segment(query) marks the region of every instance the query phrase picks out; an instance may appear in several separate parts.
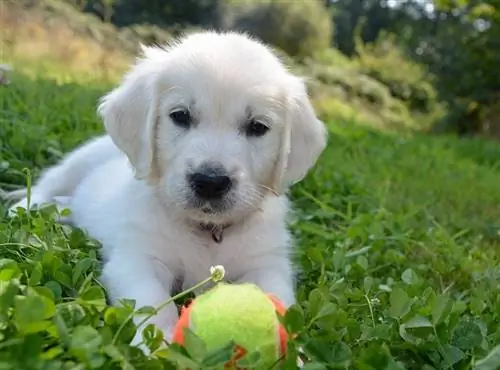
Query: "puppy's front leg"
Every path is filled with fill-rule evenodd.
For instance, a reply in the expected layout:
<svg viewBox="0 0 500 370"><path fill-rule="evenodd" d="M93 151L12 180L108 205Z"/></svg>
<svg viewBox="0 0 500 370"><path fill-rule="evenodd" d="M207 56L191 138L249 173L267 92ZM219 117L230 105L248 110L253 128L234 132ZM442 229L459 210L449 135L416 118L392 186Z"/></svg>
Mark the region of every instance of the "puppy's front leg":
<svg viewBox="0 0 500 370"><path fill-rule="evenodd" d="M104 266L101 280L109 295L111 302L115 305L119 299L132 299L136 301L136 308L147 306L157 306L163 303L171 297L171 291L174 280L174 274L163 265L156 263L154 259L139 253L128 250L123 250L119 248L110 257ZM140 327L137 332L132 344L137 345L142 341L142 331L147 324L152 323L163 331L165 339L170 342L173 334L173 329L178 319L178 312L174 303L170 303ZM138 316L133 320L137 325L145 318Z"/></svg>

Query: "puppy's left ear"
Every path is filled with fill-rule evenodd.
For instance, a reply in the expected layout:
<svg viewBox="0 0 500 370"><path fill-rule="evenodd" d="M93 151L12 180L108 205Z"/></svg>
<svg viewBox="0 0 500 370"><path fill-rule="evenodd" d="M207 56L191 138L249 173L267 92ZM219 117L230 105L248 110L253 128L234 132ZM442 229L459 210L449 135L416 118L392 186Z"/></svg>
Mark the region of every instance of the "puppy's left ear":
<svg viewBox="0 0 500 370"><path fill-rule="evenodd" d="M326 128L322 121L318 119L315 112L308 95L306 87L303 81L299 79L294 79L294 85L291 96L289 96L288 103L289 135L289 152L287 160L286 168L283 175L283 186L288 187L301 180L305 177L311 167L313 167L326 146L328 136Z"/></svg>
<svg viewBox="0 0 500 370"><path fill-rule="evenodd" d="M102 118L107 132L115 144L127 157L134 170L137 178L151 180L155 178L153 165L155 145L154 139L157 115L157 104L158 96L156 80L158 67L151 55L155 52L167 54L161 50L143 48L144 57L139 59L126 75L120 85L103 97L98 108L98 113Z"/></svg>

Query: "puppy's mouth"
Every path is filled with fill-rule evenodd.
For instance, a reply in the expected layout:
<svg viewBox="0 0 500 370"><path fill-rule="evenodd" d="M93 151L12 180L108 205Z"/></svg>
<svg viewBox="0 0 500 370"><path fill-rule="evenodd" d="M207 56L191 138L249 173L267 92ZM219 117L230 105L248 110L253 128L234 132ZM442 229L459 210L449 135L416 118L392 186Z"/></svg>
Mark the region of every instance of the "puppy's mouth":
<svg viewBox="0 0 500 370"><path fill-rule="evenodd" d="M223 213L225 209L225 207L220 205L215 205L215 206L211 204L207 204L203 206L202 205L201 210L203 213L208 215L216 213Z"/></svg>
<svg viewBox="0 0 500 370"><path fill-rule="evenodd" d="M199 197L192 192L188 192L184 193L183 210L188 219L195 222L218 225L237 222L255 211L260 210L260 206L261 198L247 199L239 193L235 191L231 191L221 197L210 199Z"/></svg>
<svg viewBox="0 0 500 370"><path fill-rule="evenodd" d="M231 211L235 203L229 199L225 199L212 200L208 201L194 197L188 200L188 209L202 215L204 220L207 217L211 217L218 218L222 217Z"/></svg>

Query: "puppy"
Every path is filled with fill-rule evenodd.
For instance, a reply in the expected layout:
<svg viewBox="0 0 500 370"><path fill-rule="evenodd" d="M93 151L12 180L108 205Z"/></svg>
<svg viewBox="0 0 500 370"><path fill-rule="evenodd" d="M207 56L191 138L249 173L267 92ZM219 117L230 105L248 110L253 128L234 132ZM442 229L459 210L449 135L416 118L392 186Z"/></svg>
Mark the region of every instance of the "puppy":
<svg viewBox="0 0 500 370"><path fill-rule="evenodd" d="M208 276L211 265L224 265L229 281L254 283L267 292L275 294L287 307L295 302L293 274L290 258L291 239L284 220L289 206L285 191L293 184L303 178L316 161L326 145L327 133L324 125L316 116L302 80L290 73L266 46L244 34L232 33L202 32L186 36L166 47L143 47L143 53L118 86L101 99L98 109L108 134L91 140L67 155L60 163L47 170L33 188L31 201L34 206L53 202L57 198L66 199L71 213L71 223L102 243L104 263L101 279L112 303L124 298L134 299L137 307L158 305L170 297L174 289L186 289ZM175 304L167 306L149 321L163 330L166 339L170 340L178 316ZM19 207L29 207L25 197L11 208L12 213ZM140 326L134 342L139 344L142 339ZM23 195L23 191L16 191L13 196Z"/></svg>

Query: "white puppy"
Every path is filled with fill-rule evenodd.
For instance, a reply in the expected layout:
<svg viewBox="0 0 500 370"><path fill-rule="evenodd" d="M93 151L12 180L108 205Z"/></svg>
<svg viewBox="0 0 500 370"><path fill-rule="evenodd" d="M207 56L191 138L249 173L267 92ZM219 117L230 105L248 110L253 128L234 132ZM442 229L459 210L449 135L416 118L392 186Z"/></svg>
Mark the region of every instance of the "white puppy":
<svg viewBox="0 0 500 370"><path fill-rule="evenodd" d="M169 298L175 289L185 289L208 276L210 265L224 265L229 281L255 283L265 291L274 294L288 306L295 302L293 276L289 253L291 241L285 224L288 202L283 192L291 185L305 176L325 147L327 135L323 123L316 118L302 80L290 74L273 53L261 43L242 34L204 32L190 35L165 48L144 47L144 56L133 66L120 85L102 99L99 108L108 135L93 140L72 152L59 164L47 170L32 190L33 204L49 203L58 197L69 197L69 207L72 211L71 222L102 243L104 260L102 281L113 303L123 298L135 299L138 307L159 304ZM152 319L169 340L178 315L174 304L168 306ZM27 198L10 208L27 207ZM142 339L139 330L135 343Z"/></svg>

